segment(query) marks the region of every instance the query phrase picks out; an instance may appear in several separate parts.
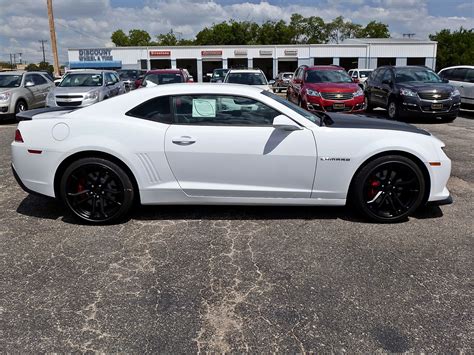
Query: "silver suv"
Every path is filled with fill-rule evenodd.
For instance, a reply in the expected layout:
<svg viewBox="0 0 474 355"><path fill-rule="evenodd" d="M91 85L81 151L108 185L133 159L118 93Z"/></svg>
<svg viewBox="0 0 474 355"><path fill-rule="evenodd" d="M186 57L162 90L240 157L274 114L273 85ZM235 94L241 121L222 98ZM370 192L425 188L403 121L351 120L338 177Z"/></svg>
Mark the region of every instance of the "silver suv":
<svg viewBox="0 0 474 355"><path fill-rule="evenodd" d="M87 106L111 97L125 93L125 87L123 82L119 78L115 71L97 70L74 70L66 73L57 87L48 94L45 104L49 107L63 106L70 107L80 107Z"/></svg>
<svg viewBox="0 0 474 355"><path fill-rule="evenodd" d="M47 94L51 89L55 87L54 83L42 72L26 72L12 71L10 72L0 72L0 119L8 117L13 114L30 109L44 107Z"/></svg>

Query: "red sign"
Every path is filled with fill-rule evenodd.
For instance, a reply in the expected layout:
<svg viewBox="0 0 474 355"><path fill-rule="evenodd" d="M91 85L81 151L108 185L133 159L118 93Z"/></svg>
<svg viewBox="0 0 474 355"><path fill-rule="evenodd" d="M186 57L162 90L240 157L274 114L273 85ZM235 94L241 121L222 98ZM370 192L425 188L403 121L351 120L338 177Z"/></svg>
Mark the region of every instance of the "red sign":
<svg viewBox="0 0 474 355"><path fill-rule="evenodd" d="M222 50L204 50L206 51L201 51L201 55L204 56L209 56L222 55Z"/></svg>
<svg viewBox="0 0 474 355"><path fill-rule="evenodd" d="M171 51L150 51L150 56L156 57L157 56L169 56L171 55Z"/></svg>

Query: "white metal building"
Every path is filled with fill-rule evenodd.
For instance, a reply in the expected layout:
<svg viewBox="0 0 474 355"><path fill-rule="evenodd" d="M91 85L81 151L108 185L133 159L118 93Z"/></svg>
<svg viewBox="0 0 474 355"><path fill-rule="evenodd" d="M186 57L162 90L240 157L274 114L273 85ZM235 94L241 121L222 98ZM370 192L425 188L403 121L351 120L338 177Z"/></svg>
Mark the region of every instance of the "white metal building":
<svg viewBox="0 0 474 355"><path fill-rule="evenodd" d="M174 68L186 68L196 81L202 81L203 77L215 68L242 67L257 67L263 70L268 78L276 77L279 72L288 71L293 71L300 65L322 65L333 64L342 66L347 70L354 68L375 68L382 65L423 65L435 69L436 60L437 42L408 39L349 39L340 44L282 45L234 46L132 47L86 48L74 48L68 50L69 68L157 69Z"/></svg>

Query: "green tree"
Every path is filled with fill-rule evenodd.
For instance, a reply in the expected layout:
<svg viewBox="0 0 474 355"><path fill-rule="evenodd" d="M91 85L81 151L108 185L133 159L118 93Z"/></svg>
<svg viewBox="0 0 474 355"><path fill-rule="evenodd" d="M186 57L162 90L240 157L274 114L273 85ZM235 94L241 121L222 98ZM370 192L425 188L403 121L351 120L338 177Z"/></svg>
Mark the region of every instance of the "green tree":
<svg viewBox="0 0 474 355"><path fill-rule="evenodd" d="M157 45L162 46L175 46L178 44L178 40L175 35L172 29L167 33L165 34L161 34L157 36Z"/></svg>
<svg viewBox="0 0 474 355"><path fill-rule="evenodd" d="M434 35L429 36L430 39L438 42L437 51L436 66L437 70L450 66L466 64L471 65L474 63L474 29L467 30L462 27L459 30L451 32L451 29L444 29L438 32Z"/></svg>
<svg viewBox="0 0 474 355"><path fill-rule="evenodd" d="M111 38L112 42L117 46L129 46L129 39L127 35L125 34L123 30L120 29L113 32Z"/></svg>
<svg viewBox="0 0 474 355"><path fill-rule="evenodd" d="M40 62L38 66L38 70L42 70L47 71L50 73L54 73L54 69L53 65L52 65L48 62Z"/></svg>
<svg viewBox="0 0 474 355"><path fill-rule="evenodd" d="M339 43L343 41L344 39L357 37L358 32L362 29L361 25L350 22L351 21L346 22L342 16L338 16L329 23L326 23L326 36L327 42Z"/></svg>
<svg viewBox="0 0 474 355"><path fill-rule="evenodd" d="M357 36L359 38L389 38L390 36L388 25L375 21L371 21L363 28L358 31Z"/></svg>
<svg viewBox="0 0 474 355"><path fill-rule="evenodd" d="M31 63L29 64L24 68L28 71L35 71L39 70L39 69L38 65L34 64L35 63Z"/></svg>
<svg viewBox="0 0 474 355"><path fill-rule="evenodd" d="M148 32L143 30L137 29L133 29L129 31L128 39L129 37L129 45L132 46L146 46L151 44L151 38Z"/></svg>

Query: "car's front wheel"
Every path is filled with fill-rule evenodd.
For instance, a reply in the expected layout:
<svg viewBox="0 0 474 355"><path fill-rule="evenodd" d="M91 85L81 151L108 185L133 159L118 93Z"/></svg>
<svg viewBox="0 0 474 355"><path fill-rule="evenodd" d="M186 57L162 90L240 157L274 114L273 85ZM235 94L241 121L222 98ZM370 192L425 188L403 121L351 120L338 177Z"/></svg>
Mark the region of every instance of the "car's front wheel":
<svg viewBox="0 0 474 355"><path fill-rule="evenodd" d="M90 157L92 158L83 158L74 162L66 168L60 180L59 191L60 198L73 215L86 222L95 224L116 222L121 219L129 212L134 200L134 189L132 181L126 172L120 166L106 159Z"/></svg>
<svg viewBox="0 0 474 355"><path fill-rule="evenodd" d="M426 185L422 171L414 161L404 156L392 155L377 158L367 164L358 172L353 181L351 192L351 196L354 207L372 221L383 223L392 222L398 222L404 220L418 208L423 201L425 193Z"/></svg>
<svg viewBox="0 0 474 355"><path fill-rule="evenodd" d="M388 115L390 119L395 120L399 118L399 109L395 100L391 99L390 100L387 107L387 109Z"/></svg>

